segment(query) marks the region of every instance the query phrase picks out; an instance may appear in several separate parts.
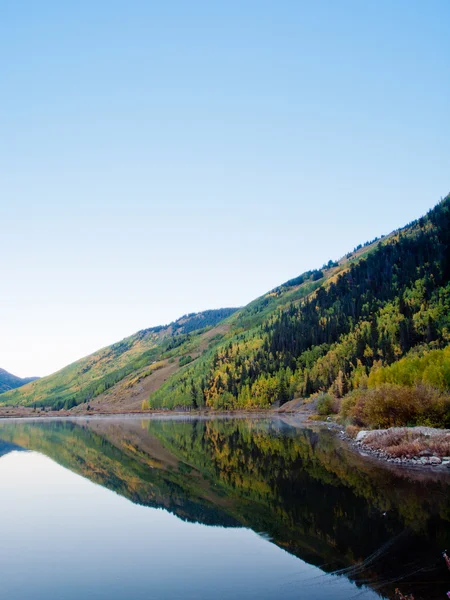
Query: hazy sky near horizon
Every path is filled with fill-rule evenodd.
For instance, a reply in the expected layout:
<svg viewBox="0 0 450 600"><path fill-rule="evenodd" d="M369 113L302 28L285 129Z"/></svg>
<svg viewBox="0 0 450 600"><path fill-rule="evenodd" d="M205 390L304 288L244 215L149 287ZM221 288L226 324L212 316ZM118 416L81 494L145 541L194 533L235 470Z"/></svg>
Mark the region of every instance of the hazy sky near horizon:
<svg viewBox="0 0 450 600"><path fill-rule="evenodd" d="M283 1L73 1L25 0L0 4L0 173L1 223L0 366L20 376L48 374L93 351L147 326L166 323L188 312L244 304L286 280L346 253L359 243L388 232L423 214L450 191L449 133L450 79L449 0Z"/></svg>

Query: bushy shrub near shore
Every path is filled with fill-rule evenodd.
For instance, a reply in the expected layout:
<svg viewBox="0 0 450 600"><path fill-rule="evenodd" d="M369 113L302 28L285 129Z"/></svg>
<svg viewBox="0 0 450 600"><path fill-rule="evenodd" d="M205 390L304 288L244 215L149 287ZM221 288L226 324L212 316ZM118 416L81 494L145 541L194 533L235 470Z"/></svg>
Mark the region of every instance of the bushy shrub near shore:
<svg viewBox="0 0 450 600"><path fill-rule="evenodd" d="M337 414L339 411L339 401L328 393L323 393L323 392L317 395L316 405L317 411L320 416L326 416L332 414Z"/></svg>
<svg viewBox="0 0 450 600"><path fill-rule="evenodd" d="M376 388L362 389L355 390L346 396L342 401L340 413L341 419L361 427L374 428L381 428L423 425L434 427L450 427L450 396L430 386L420 385L413 387L408 387L392 384L384 384Z"/></svg>

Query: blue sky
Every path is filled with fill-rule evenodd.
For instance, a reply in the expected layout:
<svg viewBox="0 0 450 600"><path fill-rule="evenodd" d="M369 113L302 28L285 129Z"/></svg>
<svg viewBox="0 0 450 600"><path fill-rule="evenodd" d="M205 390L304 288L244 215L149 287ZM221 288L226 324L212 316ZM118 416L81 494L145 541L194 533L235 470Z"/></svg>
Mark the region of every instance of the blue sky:
<svg viewBox="0 0 450 600"><path fill-rule="evenodd" d="M340 256L358 244L402 225L426 212L450 191L449 133L450 79L449 1L248 1L206 2L95 1L38 1L2 2L0 8L0 169L2 285L0 297L0 366L19 375L45 375L82 356L147 326L165 323L191 311L244 304L283 281Z"/></svg>

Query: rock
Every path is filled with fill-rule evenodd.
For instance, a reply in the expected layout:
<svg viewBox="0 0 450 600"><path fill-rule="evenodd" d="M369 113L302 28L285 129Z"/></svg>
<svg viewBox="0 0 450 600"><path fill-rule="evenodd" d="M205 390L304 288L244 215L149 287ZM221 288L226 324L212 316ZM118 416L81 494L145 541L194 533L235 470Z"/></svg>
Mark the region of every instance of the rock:
<svg viewBox="0 0 450 600"><path fill-rule="evenodd" d="M369 431L364 430L360 430L362 431L359 431L356 437L356 441L359 442L361 441L368 435Z"/></svg>
<svg viewBox="0 0 450 600"><path fill-rule="evenodd" d="M420 459L420 463L423 465L425 465L429 464L429 459L427 457L423 457Z"/></svg>
<svg viewBox="0 0 450 600"><path fill-rule="evenodd" d="M419 456L424 457L428 457L432 456L432 455L431 451L427 450L422 450L419 454Z"/></svg>
<svg viewBox="0 0 450 600"><path fill-rule="evenodd" d="M450 460L445 460L443 459L441 463L443 467L444 466L450 468Z"/></svg>
<svg viewBox="0 0 450 600"><path fill-rule="evenodd" d="M441 459L439 457L433 456L430 458L429 459L429 463L432 465L436 465L441 464Z"/></svg>

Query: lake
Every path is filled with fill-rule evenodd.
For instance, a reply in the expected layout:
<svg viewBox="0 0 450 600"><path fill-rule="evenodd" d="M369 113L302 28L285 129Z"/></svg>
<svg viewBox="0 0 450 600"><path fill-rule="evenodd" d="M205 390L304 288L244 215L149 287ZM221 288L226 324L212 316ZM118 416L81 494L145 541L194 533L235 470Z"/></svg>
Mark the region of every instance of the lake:
<svg viewBox="0 0 450 600"><path fill-rule="evenodd" d="M84 418L69 420L6 420L0 422L0 513L1 517L0 576L2 598L18 600L72 600L229 599L338 600L394 598L396 587L416 600L445 598L450 586L450 574L442 558L442 551L450 546L450 473L396 468L357 455L327 427L307 428L293 416L278 418Z"/></svg>

